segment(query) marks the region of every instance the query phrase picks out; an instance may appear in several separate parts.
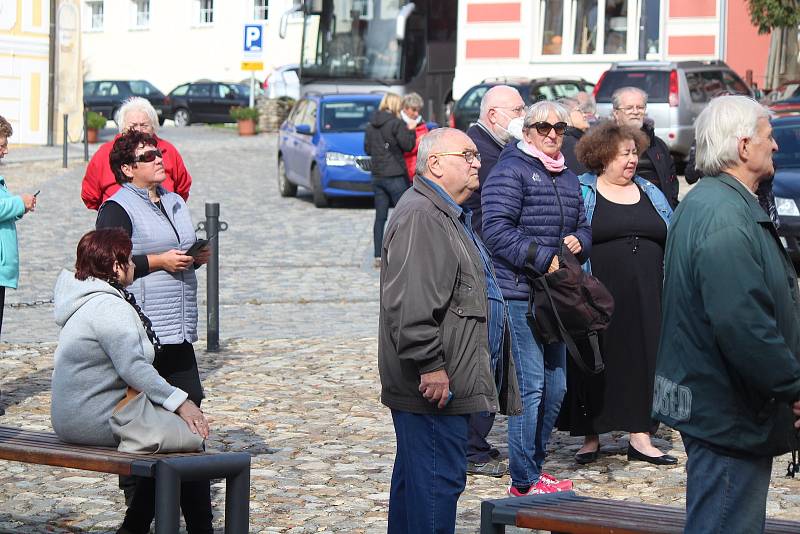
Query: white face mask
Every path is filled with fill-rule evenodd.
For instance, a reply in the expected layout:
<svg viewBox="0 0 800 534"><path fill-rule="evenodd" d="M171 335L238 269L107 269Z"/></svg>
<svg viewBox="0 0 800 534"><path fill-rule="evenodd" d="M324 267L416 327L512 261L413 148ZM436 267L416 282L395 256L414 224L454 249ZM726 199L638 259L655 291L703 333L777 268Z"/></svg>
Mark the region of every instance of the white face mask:
<svg viewBox="0 0 800 534"><path fill-rule="evenodd" d="M503 132L498 136L506 143L510 142L513 138L519 140L523 139L523 131L524 119L521 117L516 117L511 119L506 127L504 127L499 124L496 125Z"/></svg>

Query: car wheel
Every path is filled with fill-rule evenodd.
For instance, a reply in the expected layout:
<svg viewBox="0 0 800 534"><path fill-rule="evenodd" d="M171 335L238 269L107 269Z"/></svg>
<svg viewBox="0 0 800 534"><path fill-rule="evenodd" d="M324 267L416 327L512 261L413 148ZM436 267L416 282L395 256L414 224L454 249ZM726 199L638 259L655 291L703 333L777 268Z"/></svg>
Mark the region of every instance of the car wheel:
<svg viewBox="0 0 800 534"><path fill-rule="evenodd" d="M314 166L311 170L311 181L313 201L314 205L318 208L323 208L328 207L329 201L323 190L321 183L321 176L318 167Z"/></svg>
<svg viewBox="0 0 800 534"><path fill-rule="evenodd" d="M189 125L191 121L190 118L190 114L188 110L184 108L180 108L175 111L174 115L173 120L176 126L181 127L185 127Z"/></svg>
<svg viewBox="0 0 800 534"><path fill-rule="evenodd" d="M289 181L286 175L285 163L283 157L279 155L278 158L278 182L279 192L282 197L292 197L296 196L297 190L297 186Z"/></svg>
<svg viewBox="0 0 800 534"><path fill-rule="evenodd" d="M164 123L166 119L163 115L161 116L159 116L158 120L159 126L163 126Z"/></svg>

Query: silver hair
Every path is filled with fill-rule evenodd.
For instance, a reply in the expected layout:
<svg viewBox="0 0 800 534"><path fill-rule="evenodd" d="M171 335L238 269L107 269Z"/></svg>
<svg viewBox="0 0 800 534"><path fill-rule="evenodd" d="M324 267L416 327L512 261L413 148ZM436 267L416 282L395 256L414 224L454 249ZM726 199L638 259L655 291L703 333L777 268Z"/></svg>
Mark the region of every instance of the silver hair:
<svg viewBox="0 0 800 534"><path fill-rule="evenodd" d="M544 101L535 102L528 110L525 116L524 123L524 127L527 128L540 121L547 121L548 117L551 112L555 113L559 121L568 122L569 120L569 115L564 106L556 102L548 101Z"/></svg>
<svg viewBox="0 0 800 534"><path fill-rule="evenodd" d="M568 114L567 124L570 126L574 126L571 115L572 111L580 111L580 104L577 99L565 97L557 100L556 102L562 105L566 110Z"/></svg>
<svg viewBox="0 0 800 534"><path fill-rule="evenodd" d="M461 131L450 128L437 128L427 133L421 138L417 153L417 159L415 169L415 173L420 176L424 175L428 167L427 163L430 156L435 150L440 143L443 137L454 131Z"/></svg>
<svg viewBox="0 0 800 534"><path fill-rule="evenodd" d="M596 114L596 100L592 94L584 91L580 91L574 95L574 99L579 102L579 108L581 112L585 113Z"/></svg>
<svg viewBox="0 0 800 534"><path fill-rule="evenodd" d="M120 133L126 131L129 126L127 118L127 114L132 111L141 111L147 115L152 125L154 132L157 131L159 124L157 112L149 101L145 98L133 96L124 101L118 112L120 119L120 123L118 126Z"/></svg>
<svg viewBox="0 0 800 534"><path fill-rule="evenodd" d="M413 109L422 110L424 106L424 101L422 97L417 92L413 92L406 95L405 96L402 101L402 108L409 108Z"/></svg>
<svg viewBox="0 0 800 534"><path fill-rule="evenodd" d="M620 88L613 92L611 99L612 103L613 109L620 109L621 99L622 95L626 93L632 92L640 95L644 100L645 106L648 101L648 94L640 88L629 86Z"/></svg>
<svg viewBox="0 0 800 534"><path fill-rule="evenodd" d="M738 144L740 139L752 137L756 134L759 119L768 119L773 115L769 110L751 98L744 96L721 96L711 100L695 121L696 143L696 168L706 175L715 176L725 169L735 165L739 162Z"/></svg>

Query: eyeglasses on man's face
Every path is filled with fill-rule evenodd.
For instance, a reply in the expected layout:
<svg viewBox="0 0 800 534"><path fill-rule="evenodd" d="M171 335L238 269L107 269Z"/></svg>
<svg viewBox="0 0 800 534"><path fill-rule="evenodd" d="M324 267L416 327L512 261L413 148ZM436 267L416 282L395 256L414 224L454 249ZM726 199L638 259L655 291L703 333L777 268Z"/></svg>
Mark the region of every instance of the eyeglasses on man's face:
<svg viewBox="0 0 800 534"><path fill-rule="evenodd" d="M150 150L143 153L135 157L134 161L138 163L147 163L155 161L156 158L162 158L162 152L158 149L153 149L155 150Z"/></svg>
<svg viewBox="0 0 800 534"><path fill-rule="evenodd" d="M646 111L646 104L644 105L634 105L616 108L619 110L627 114L638 113Z"/></svg>
<svg viewBox="0 0 800 534"><path fill-rule="evenodd" d="M539 135L546 136L549 134L551 130L555 130L555 133L559 136L563 136L567 128L567 123L562 121L554 124L544 121L539 121L527 126L530 128L534 128Z"/></svg>
<svg viewBox="0 0 800 534"><path fill-rule="evenodd" d="M524 113L526 109L526 107L523 103L523 105L518 106L511 108L513 107L499 106L495 106L491 109L499 109L508 110L516 114L516 115L520 115Z"/></svg>
<svg viewBox="0 0 800 534"><path fill-rule="evenodd" d="M435 156L460 156L464 158L467 164L472 164L474 160L480 161L481 157L479 152L471 150L466 150L458 152L447 152L433 153L428 157Z"/></svg>

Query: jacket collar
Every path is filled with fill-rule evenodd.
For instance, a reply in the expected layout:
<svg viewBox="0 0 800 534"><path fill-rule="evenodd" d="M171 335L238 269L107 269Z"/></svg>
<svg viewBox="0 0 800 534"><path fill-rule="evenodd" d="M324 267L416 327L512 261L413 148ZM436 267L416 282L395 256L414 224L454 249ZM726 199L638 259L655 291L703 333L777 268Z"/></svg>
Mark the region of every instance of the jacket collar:
<svg viewBox="0 0 800 534"><path fill-rule="evenodd" d="M757 198L754 193L750 192L741 182L732 176L726 173L722 173L716 177L723 183L738 192L748 205L754 220L759 223L768 223L772 226L772 222L768 215L759 203Z"/></svg>
<svg viewBox="0 0 800 534"><path fill-rule="evenodd" d="M461 208L449 202L443 198L428 184L427 179L417 180L416 178L413 182L413 189L417 192L428 198L437 208L446 213L452 218L457 220L463 211Z"/></svg>
<svg viewBox="0 0 800 534"><path fill-rule="evenodd" d="M131 191L138 196L150 202L149 194L147 188L139 188L128 182L121 186ZM162 197L168 192L163 186L159 184L156 189L159 196Z"/></svg>
<svg viewBox="0 0 800 534"><path fill-rule="evenodd" d="M478 129L482 131L485 136L494 143L501 149L506 146L507 143L502 142L502 140L495 135L490 129L479 120L475 125Z"/></svg>

